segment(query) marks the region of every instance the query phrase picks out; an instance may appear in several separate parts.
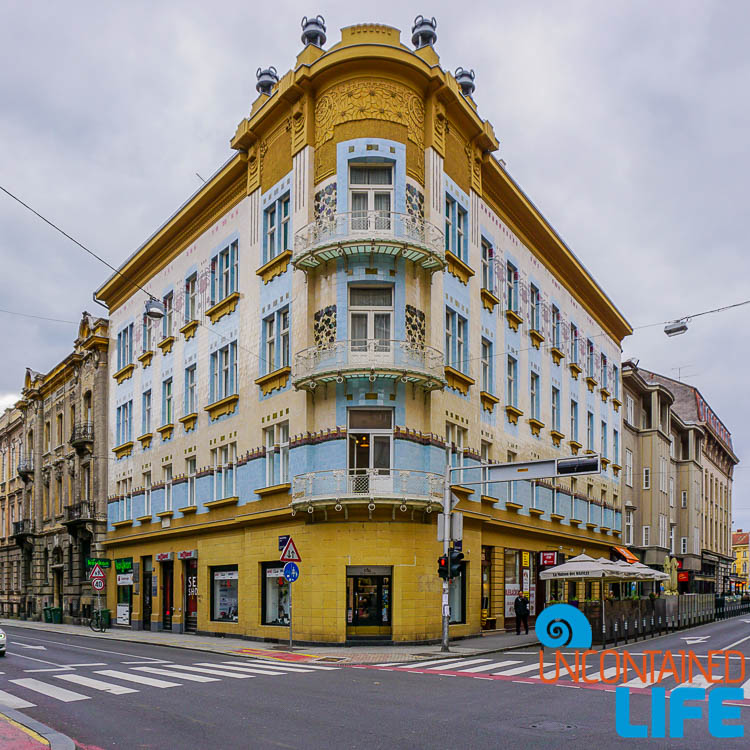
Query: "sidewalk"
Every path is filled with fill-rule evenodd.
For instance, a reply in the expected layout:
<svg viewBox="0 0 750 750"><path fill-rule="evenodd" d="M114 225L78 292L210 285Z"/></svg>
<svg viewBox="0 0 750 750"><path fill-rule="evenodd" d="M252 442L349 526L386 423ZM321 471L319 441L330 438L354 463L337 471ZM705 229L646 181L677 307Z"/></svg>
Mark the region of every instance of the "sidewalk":
<svg viewBox="0 0 750 750"><path fill-rule="evenodd" d="M450 642L450 653L442 654L439 645L404 645L373 646L359 645L354 647L334 646L295 646L293 653L282 644L271 644L234 638L187 635L168 632L134 631L116 628L105 633L95 633L86 626L67 625L2 619L0 625L42 631L46 634L56 633L85 636L96 639L191 649L226 655L276 659L286 661L302 661L321 660L349 664L360 664L401 661L406 662L429 657L434 658L457 656L469 656L500 652L523 648L535 649L539 643L533 630L527 635L518 636L514 633L497 632ZM13 651L12 632L8 638L8 650Z"/></svg>
<svg viewBox="0 0 750 750"><path fill-rule="evenodd" d="M0 710L0 750L43 750L47 748L54 750L74 750L74 742L68 737L17 711L3 707Z"/></svg>

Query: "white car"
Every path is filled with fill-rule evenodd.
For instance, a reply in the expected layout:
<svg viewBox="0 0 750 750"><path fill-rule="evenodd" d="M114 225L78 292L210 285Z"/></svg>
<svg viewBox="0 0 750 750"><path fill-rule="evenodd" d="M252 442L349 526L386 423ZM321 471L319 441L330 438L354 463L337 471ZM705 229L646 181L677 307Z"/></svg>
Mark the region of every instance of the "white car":
<svg viewBox="0 0 750 750"><path fill-rule="evenodd" d="M6 647L7 637L5 632L0 628L0 656L4 657L6 653Z"/></svg>

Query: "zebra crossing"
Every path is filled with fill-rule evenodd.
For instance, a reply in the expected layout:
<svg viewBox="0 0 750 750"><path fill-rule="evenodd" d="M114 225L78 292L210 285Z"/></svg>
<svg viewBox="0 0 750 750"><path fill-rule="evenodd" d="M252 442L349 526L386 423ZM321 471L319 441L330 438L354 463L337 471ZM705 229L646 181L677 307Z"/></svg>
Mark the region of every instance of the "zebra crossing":
<svg viewBox="0 0 750 750"><path fill-rule="evenodd" d="M600 671L598 666L590 665L584 679L575 680L563 668L557 669L553 660L543 661L540 666L539 655L534 655L529 661L528 654L505 653L494 658L444 658L413 662L392 662L370 665L364 668L413 674L457 676L471 678L507 680L531 684L548 685L613 691L620 686L636 689L647 690L654 686L664 687L669 691L678 687L700 687L709 691L720 684L710 682L700 673L693 675L692 681L682 683L670 676L660 681L643 680L637 676L623 681L617 679L618 667L607 667ZM743 704L750 704L750 678L743 683L731 685L743 689L744 697ZM551 654L545 651L545 657L549 658Z"/></svg>
<svg viewBox="0 0 750 750"><path fill-rule="evenodd" d="M295 674L310 674L341 669L336 666L296 663L292 666L258 659L257 660L207 661L179 664L160 660L155 666L138 663L123 663L109 667L103 663L90 664L90 672L82 674L71 667L69 671L49 670L48 674L25 677L7 677L0 693L0 708L22 709L35 707L40 695L64 703L73 703L108 694L118 696L137 693L143 689L166 689L179 687L186 683L213 683L225 680L245 680L264 676L274 678Z"/></svg>

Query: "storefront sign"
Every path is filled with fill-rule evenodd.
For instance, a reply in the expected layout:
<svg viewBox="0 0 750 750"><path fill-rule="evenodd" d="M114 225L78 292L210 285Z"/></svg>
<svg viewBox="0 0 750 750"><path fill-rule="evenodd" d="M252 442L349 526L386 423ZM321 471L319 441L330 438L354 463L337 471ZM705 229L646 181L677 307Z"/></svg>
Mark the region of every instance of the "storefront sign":
<svg viewBox="0 0 750 750"><path fill-rule="evenodd" d="M127 573L132 572L133 566L133 561L132 556L128 558L117 559L113 562L115 563L115 569L118 574Z"/></svg>
<svg viewBox="0 0 750 750"><path fill-rule="evenodd" d="M505 588L505 602L504 611L505 617L509 617L514 618L515 616L514 602L520 591L520 586L516 584L508 584Z"/></svg>
<svg viewBox="0 0 750 750"><path fill-rule="evenodd" d="M522 551L522 567L528 568L530 563L529 562L529 552L525 551Z"/></svg>
<svg viewBox="0 0 750 750"><path fill-rule="evenodd" d="M164 552L162 553L157 553L155 556L155 561L160 562L172 561L174 553L172 552Z"/></svg>
<svg viewBox="0 0 750 750"><path fill-rule="evenodd" d="M87 567L91 568L98 564L102 568L109 569L111 566L111 560L107 559L93 558L86 558L86 563Z"/></svg>
<svg viewBox="0 0 750 750"><path fill-rule="evenodd" d="M214 580L238 580L238 571L214 571Z"/></svg>
<svg viewBox="0 0 750 750"><path fill-rule="evenodd" d="M688 582L689 580L689 571L685 571L683 572L678 572L678 581L683 582Z"/></svg>
<svg viewBox="0 0 750 750"><path fill-rule="evenodd" d="M117 606L116 617L116 621L118 625L129 625L130 621L130 605L127 603L118 603Z"/></svg>
<svg viewBox="0 0 750 750"><path fill-rule="evenodd" d="M528 569L524 569L522 575L523 583L522 590L524 596L528 598L529 592L530 573Z"/></svg>
<svg viewBox="0 0 750 750"><path fill-rule="evenodd" d="M178 552L178 559L183 560L194 559L198 559L198 550L184 550Z"/></svg>
<svg viewBox="0 0 750 750"><path fill-rule="evenodd" d="M276 568L270 568L266 569L266 578L283 577L283 567Z"/></svg>
<svg viewBox="0 0 750 750"><path fill-rule="evenodd" d="M392 573L392 568L389 566L347 566L346 570L347 576L374 576L383 575L390 576Z"/></svg>
<svg viewBox="0 0 750 750"><path fill-rule="evenodd" d="M540 552L540 566L553 566L557 565L557 552L553 551L551 552Z"/></svg>
<svg viewBox="0 0 750 750"><path fill-rule="evenodd" d="M117 574L117 586L128 586L133 585L134 581L133 573L129 573L125 574Z"/></svg>

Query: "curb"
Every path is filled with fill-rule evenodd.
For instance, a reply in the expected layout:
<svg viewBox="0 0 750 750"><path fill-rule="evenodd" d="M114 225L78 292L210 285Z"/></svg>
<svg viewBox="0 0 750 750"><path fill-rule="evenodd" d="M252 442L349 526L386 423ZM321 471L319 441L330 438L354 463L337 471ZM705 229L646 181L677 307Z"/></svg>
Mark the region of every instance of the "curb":
<svg viewBox="0 0 750 750"><path fill-rule="evenodd" d="M0 716L4 716L14 722L27 728L46 740L49 744L51 750L75 750L75 743L71 738L13 709L2 707L0 710Z"/></svg>

